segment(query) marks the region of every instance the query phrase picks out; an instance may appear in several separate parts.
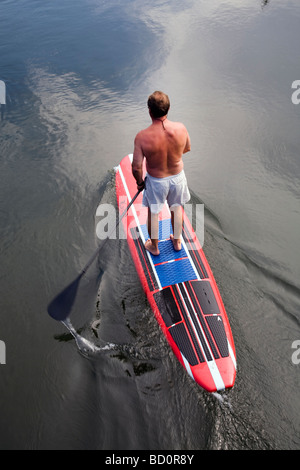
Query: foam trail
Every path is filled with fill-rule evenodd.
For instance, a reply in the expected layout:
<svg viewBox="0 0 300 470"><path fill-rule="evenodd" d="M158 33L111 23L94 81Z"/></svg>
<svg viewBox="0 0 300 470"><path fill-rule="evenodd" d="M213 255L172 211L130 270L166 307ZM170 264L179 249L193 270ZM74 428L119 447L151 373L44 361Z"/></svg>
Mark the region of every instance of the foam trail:
<svg viewBox="0 0 300 470"><path fill-rule="evenodd" d="M106 346L102 347L95 346L93 343L79 335L76 331L68 318L66 320L62 321L62 322L70 332L75 339L77 345L80 351L86 354L91 353L97 353L101 351L113 349L116 346L113 344L107 344Z"/></svg>
<svg viewBox="0 0 300 470"><path fill-rule="evenodd" d="M221 404L222 405L227 406L231 411L232 407L232 406L229 399L224 395L222 395L216 392L213 392L212 394Z"/></svg>

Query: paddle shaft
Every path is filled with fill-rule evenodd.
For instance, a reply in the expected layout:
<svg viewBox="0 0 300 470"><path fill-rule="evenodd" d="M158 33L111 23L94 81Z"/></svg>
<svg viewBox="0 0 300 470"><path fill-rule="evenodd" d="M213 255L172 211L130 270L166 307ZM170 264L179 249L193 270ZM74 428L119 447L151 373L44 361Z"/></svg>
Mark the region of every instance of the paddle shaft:
<svg viewBox="0 0 300 470"><path fill-rule="evenodd" d="M56 296L48 306L48 312L50 316L56 320L61 321L66 320L71 311L76 295L80 281L82 277L90 267L104 245L106 241L116 229L121 221L128 211L131 206L138 196L142 189L141 187L138 191L128 205L126 209L119 218L119 219L114 228L108 235L104 242L100 245L92 256L87 263L83 269L73 282L66 287L63 291Z"/></svg>
<svg viewBox="0 0 300 470"><path fill-rule="evenodd" d="M127 213L131 206L137 198L142 190L143 189L139 189L128 205L127 207L119 218L115 226L110 232L102 244L98 248L89 260L83 269L80 274L80 276L84 275L91 265L97 256L100 251L103 247L107 240L115 231L119 225L121 221Z"/></svg>

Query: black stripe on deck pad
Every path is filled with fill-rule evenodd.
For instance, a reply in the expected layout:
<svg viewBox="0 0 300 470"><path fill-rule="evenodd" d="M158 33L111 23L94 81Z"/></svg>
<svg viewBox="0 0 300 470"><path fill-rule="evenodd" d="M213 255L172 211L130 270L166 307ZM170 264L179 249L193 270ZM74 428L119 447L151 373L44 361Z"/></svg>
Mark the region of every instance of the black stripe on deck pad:
<svg viewBox="0 0 300 470"><path fill-rule="evenodd" d="M178 347L179 349L187 360L192 366L195 366L198 362L190 341L184 325L183 323L178 323L180 324L175 325L169 329L169 331L174 341Z"/></svg>
<svg viewBox="0 0 300 470"><path fill-rule="evenodd" d="M213 315L209 316L205 316L208 324L216 343L222 357L228 357L229 355L228 342L223 322L222 317L219 315Z"/></svg>
<svg viewBox="0 0 300 470"><path fill-rule="evenodd" d="M154 294L153 297L157 305L163 319L167 327L179 322L182 320L179 310L176 304L175 299L171 290L170 287L168 287Z"/></svg>
<svg viewBox="0 0 300 470"><path fill-rule="evenodd" d="M220 313L218 305L216 299L209 281L191 281L192 286L195 292L197 298L201 307L202 311L205 315L210 314L218 314Z"/></svg>

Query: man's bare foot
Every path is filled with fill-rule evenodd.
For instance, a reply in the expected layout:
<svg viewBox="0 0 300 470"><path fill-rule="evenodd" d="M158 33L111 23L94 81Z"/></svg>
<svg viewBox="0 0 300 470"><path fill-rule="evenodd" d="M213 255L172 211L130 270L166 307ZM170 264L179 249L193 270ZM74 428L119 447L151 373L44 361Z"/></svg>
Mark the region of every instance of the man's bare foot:
<svg viewBox="0 0 300 470"><path fill-rule="evenodd" d="M174 239L174 235L172 234L170 234L170 239L172 240L175 252L176 251L180 251L181 249L181 239Z"/></svg>
<svg viewBox="0 0 300 470"><path fill-rule="evenodd" d="M160 254L160 252L153 244L151 240L152 239L148 239L145 243L145 247L151 254L156 256Z"/></svg>

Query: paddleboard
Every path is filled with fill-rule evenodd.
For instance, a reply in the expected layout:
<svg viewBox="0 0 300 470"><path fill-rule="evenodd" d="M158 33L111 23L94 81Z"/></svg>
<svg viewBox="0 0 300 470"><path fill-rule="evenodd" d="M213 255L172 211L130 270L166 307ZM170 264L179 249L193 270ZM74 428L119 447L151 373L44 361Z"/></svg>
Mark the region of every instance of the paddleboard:
<svg viewBox="0 0 300 470"><path fill-rule="evenodd" d="M172 229L170 213L167 202L159 215L159 256L153 256L144 247L144 243L149 237L147 226L147 208L142 206L142 192L128 210L127 216L121 219L131 254L140 280L154 314L165 336L176 356L189 375L204 389L209 392L221 391L233 387L236 375L236 353L231 329L222 299L212 272L198 239L185 212L182 236L182 250L175 251L170 236ZM116 169L116 192L119 210L121 214L137 192L137 186L131 170L132 155L126 155Z"/></svg>

